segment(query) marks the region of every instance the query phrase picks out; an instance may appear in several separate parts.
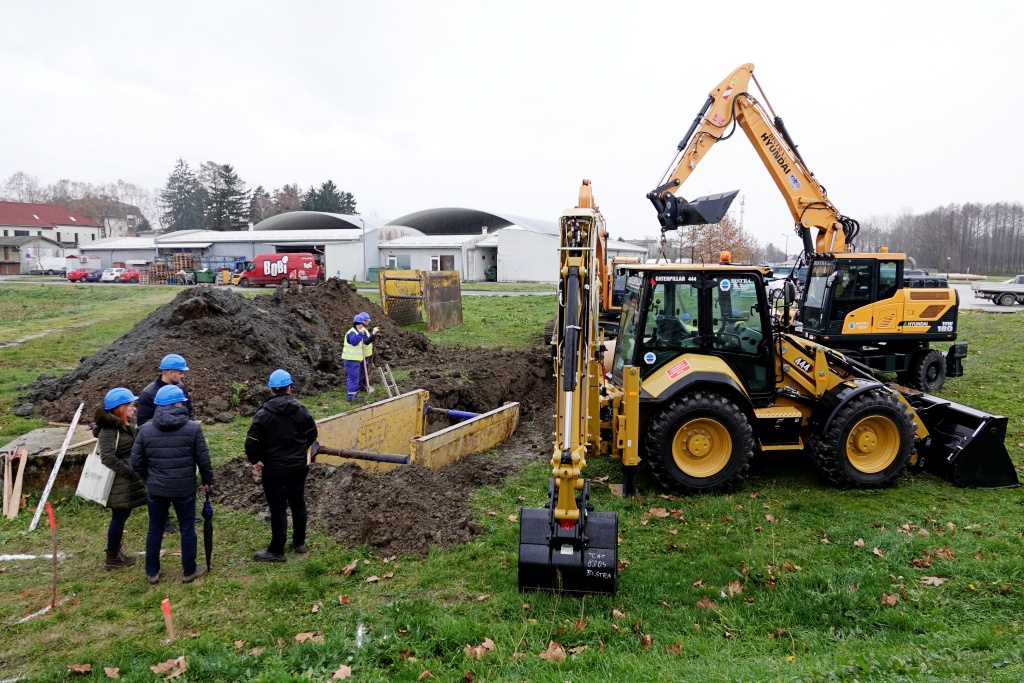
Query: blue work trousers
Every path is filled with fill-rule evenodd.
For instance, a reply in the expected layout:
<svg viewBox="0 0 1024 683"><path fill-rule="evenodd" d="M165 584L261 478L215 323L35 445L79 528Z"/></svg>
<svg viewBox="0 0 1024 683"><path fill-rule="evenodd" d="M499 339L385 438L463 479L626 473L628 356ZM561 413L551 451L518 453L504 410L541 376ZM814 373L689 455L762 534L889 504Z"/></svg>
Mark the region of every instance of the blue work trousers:
<svg viewBox="0 0 1024 683"><path fill-rule="evenodd" d="M112 513L111 520L108 526L107 553L116 553L120 552L125 525L131 513L131 509L118 509L116 508L111 510Z"/></svg>
<svg viewBox="0 0 1024 683"><path fill-rule="evenodd" d="M196 572L197 538L195 528L196 508L196 493L181 497L169 498L149 493L148 498L149 524L146 543L146 559L145 563L147 576L155 576L160 570L160 555L163 534L168 518L169 509L173 505L179 524L183 575L188 576Z"/></svg>
<svg viewBox="0 0 1024 683"><path fill-rule="evenodd" d="M346 372L346 380L347 398L352 401L359 391L362 380L362 361L355 361L345 360L344 364Z"/></svg>

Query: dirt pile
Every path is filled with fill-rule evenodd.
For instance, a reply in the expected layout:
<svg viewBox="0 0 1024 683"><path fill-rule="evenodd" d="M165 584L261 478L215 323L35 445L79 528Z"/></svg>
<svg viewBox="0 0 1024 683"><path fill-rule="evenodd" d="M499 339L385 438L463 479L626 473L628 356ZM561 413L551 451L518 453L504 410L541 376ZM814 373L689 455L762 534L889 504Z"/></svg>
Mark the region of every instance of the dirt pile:
<svg viewBox="0 0 1024 683"><path fill-rule="evenodd" d="M369 474L353 464L337 467L314 463L307 479L306 495L310 528L328 534L348 547L366 545L381 557L406 554L427 555L431 547L446 548L479 536L484 531L469 503L475 490L481 486L497 484L528 460L549 459L550 422L546 429L540 421L523 424L508 442L497 449L496 455L468 457L436 473L418 466L404 466L386 473ZM262 486L255 482L247 462L238 458L216 471L216 500L231 508L248 511L270 522Z"/></svg>
<svg viewBox="0 0 1024 683"><path fill-rule="evenodd" d="M205 285L182 291L174 300L150 314L117 341L92 356L83 359L78 368L62 377L37 379L22 400L36 404L45 416L58 420L70 419L80 402L85 402L89 413L111 387L125 386L138 393L157 376L160 359L169 352L184 355L190 369L185 381L194 402L197 417L228 421L237 413L250 416L268 395L264 383L272 370L285 367L293 376L296 394L306 394L328 389L344 382L344 370L340 358L342 340L355 314L366 310L381 329L380 341L374 347L381 361L405 364L433 350L424 334L403 330L345 281L332 280L314 288L278 290L275 295L250 299L229 290Z"/></svg>

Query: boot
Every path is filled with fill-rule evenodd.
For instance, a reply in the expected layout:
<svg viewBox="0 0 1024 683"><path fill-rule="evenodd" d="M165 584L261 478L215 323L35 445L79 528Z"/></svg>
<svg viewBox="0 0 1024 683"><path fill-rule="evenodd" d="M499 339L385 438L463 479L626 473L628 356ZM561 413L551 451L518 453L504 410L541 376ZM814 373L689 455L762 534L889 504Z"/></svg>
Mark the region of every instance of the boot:
<svg viewBox="0 0 1024 683"><path fill-rule="evenodd" d="M120 551L116 552L107 551L104 568L107 570L113 570L131 567L136 561L132 558L127 558L122 555Z"/></svg>
<svg viewBox="0 0 1024 683"><path fill-rule="evenodd" d="M117 555L120 560L128 567L130 567L136 564L136 558L127 555L120 549Z"/></svg>

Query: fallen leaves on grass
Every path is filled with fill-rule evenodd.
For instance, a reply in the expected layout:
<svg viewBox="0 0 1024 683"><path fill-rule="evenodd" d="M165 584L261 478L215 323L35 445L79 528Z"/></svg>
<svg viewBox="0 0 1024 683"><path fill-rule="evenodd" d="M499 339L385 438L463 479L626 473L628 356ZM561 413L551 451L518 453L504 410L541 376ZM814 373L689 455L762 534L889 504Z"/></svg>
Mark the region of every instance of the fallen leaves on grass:
<svg viewBox="0 0 1024 683"><path fill-rule="evenodd" d="M107 678L114 679L120 679L119 667L104 667L104 673Z"/></svg>
<svg viewBox="0 0 1024 683"><path fill-rule="evenodd" d="M464 647L463 651L466 657L472 660L481 661L488 652L495 649L495 643L489 638L485 638L481 644L474 646L468 644Z"/></svg>
<svg viewBox="0 0 1024 683"><path fill-rule="evenodd" d="M680 656L683 649L682 643L677 642L673 642L670 646L665 648L665 652L672 655L676 656Z"/></svg>
<svg viewBox="0 0 1024 683"><path fill-rule="evenodd" d="M873 547L871 552L878 557L882 558L886 557L883 551L876 547Z"/></svg>
<svg viewBox="0 0 1024 683"><path fill-rule="evenodd" d="M352 668L346 665L340 665L338 669L332 673L332 680L343 680L351 677L352 673Z"/></svg>
<svg viewBox="0 0 1024 683"><path fill-rule="evenodd" d="M262 654L265 650L265 648L259 647L255 647L250 650L248 654L251 656L258 656Z"/></svg>
<svg viewBox="0 0 1024 683"><path fill-rule="evenodd" d="M246 640L237 640L233 642L235 649L240 649L244 648L246 644Z"/></svg>
<svg viewBox="0 0 1024 683"><path fill-rule="evenodd" d="M617 619L624 618L626 617L626 613L617 609L613 609L611 614L613 618Z"/></svg>
<svg viewBox="0 0 1024 683"><path fill-rule="evenodd" d="M344 595L338 594L338 603L341 605L345 605L349 604L351 599L349 595Z"/></svg>
<svg viewBox="0 0 1024 683"><path fill-rule="evenodd" d="M484 601L492 597L491 594L481 594L476 597L477 602L478 601Z"/></svg>
<svg viewBox="0 0 1024 683"><path fill-rule="evenodd" d="M518 516L513 514L508 516L508 520L513 523L518 521Z"/></svg>
<svg viewBox="0 0 1024 683"><path fill-rule="evenodd" d="M68 667L68 671L78 674L87 674L91 673L92 668L91 663L85 663L73 665Z"/></svg>
<svg viewBox="0 0 1024 683"><path fill-rule="evenodd" d="M932 576L926 576L921 579L921 582L926 585L933 586L940 586L947 582L949 578L944 578Z"/></svg>
<svg viewBox="0 0 1024 683"><path fill-rule="evenodd" d="M652 647L652 637L650 634L646 634L640 633L640 644L642 648L648 648Z"/></svg>
<svg viewBox="0 0 1024 683"><path fill-rule="evenodd" d="M587 622L582 619L576 619L573 624L575 629L576 630L581 632L586 629Z"/></svg>
<svg viewBox="0 0 1024 683"><path fill-rule="evenodd" d="M773 515L771 514L766 514L765 517L766 520L771 523L775 523L779 520Z"/></svg>
<svg viewBox="0 0 1024 683"><path fill-rule="evenodd" d="M323 604L321 603L316 603L312 606L311 610L311 614L317 614L323 606Z"/></svg>
<svg viewBox="0 0 1024 683"><path fill-rule="evenodd" d="M374 583L379 581L380 579L379 577L375 575L370 575L372 576L366 578L365 581L367 583Z"/></svg>
<svg viewBox="0 0 1024 683"><path fill-rule="evenodd" d="M712 600L706 594L702 598L695 603L696 607L700 609L711 610L717 609L717 603Z"/></svg>
<svg viewBox="0 0 1024 683"><path fill-rule="evenodd" d="M728 584L727 591L729 597L734 597L739 594L743 592L743 587L738 580L734 580Z"/></svg>
<svg viewBox="0 0 1024 683"><path fill-rule="evenodd" d="M580 646L569 648L568 652L575 657L583 652L587 649L587 645L580 645Z"/></svg>
<svg viewBox="0 0 1024 683"><path fill-rule="evenodd" d="M881 599L881 603L886 606L893 607L898 603L899 598L897 594L882 594Z"/></svg>
<svg viewBox="0 0 1024 683"><path fill-rule="evenodd" d="M1011 591L1013 587L1013 583L1007 583L1000 587L999 591L1001 595L1006 595Z"/></svg>
<svg viewBox="0 0 1024 683"><path fill-rule="evenodd" d="M358 565L358 558L342 568L341 572L345 575L351 575L356 569Z"/></svg>
<svg viewBox="0 0 1024 683"><path fill-rule="evenodd" d="M566 652L561 645L555 641L549 641L548 648L538 655L540 659L552 662L563 662L566 658Z"/></svg>
<svg viewBox="0 0 1024 683"><path fill-rule="evenodd" d="M862 537L852 542L855 547L861 548L865 546L865 543Z"/></svg>
<svg viewBox="0 0 1024 683"><path fill-rule="evenodd" d="M648 510L648 515L659 518L665 518L672 514L662 507L658 508L652 508Z"/></svg>
<svg viewBox="0 0 1024 683"><path fill-rule="evenodd" d="M429 678L434 678L432 673L429 669L425 669L417 678L417 681L422 681Z"/></svg>
<svg viewBox="0 0 1024 683"><path fill-rule="evenodd" d="M179 657L170 659L150 667L153 672L159 675L166 675L164 680L170 680L183 674L187 668L187 663L186 656Z"/></svg>
<svg viewBox="0 0 1024 683"><path fill-rule="evenodd" d="M294 640L299 643L308 641L313 643L322 644L325 642L325 635L317 635L313 632L301 632L303 633L298 633L294 636Z"/></svg>

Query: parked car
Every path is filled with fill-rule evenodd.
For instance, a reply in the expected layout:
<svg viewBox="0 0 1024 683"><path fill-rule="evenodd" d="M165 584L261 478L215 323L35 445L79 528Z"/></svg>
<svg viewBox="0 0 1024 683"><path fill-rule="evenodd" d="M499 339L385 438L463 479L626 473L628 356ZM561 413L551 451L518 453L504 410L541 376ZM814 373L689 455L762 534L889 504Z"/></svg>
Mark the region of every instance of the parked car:
<svg viewBox="0 0 1024 683"><path fill-rule="evenodd" d="M91 270L87 268L79 268L67 273L66 278L72 282L84 282Z"/></svg>
<svg viewBox="0 0 1024 683"><path fill-rule="evenodd" d="M133 268L125 269L119 276L119 281L123 283L138 283L141 279L141 274Z"/></svg>
<svg viewBox="0 0 1024 683"><path fill-rule="evenodd" d="M770 298L782 297L782 293L785 280L792 275L797 291L798 296L807 277L807 267L797 269L793 274L793 267L783 266L781 267L773 267L773 278L766 281L768 292Z"/></svg>
<svg viewBox="0 0 1024 683"><path fill-rule="evenodd" d="M104 271L100 269L91 269L85 278L85 282L100 282Z"/></svg>
<svg viewBox="0 0 1024 683"><path fill-rule="evenodd" d="M118 282L122 273L125 272L126 268L111 268L103 270L100 281L105 282Z"/></svg>

